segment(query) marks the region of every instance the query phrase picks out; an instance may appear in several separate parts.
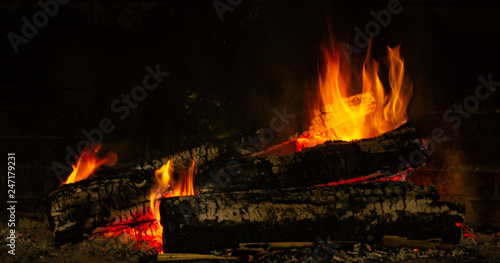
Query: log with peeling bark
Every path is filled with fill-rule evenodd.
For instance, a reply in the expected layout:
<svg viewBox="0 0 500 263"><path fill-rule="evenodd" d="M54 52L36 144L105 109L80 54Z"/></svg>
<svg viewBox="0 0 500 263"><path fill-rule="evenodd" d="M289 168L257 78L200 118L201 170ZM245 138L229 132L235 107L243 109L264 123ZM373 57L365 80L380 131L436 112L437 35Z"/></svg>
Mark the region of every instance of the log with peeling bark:
<svg viewBox="0 0 500 263"><path fill-rule="evenodd" d="M445 243L457 243L462 235L462 229L455 225L464 221L465 208L463 204L444 202L439 202L439 196L434 186L423 187L407 182L390 182L367 183L320 187L294 188L279 190L257 190L223 193L211 193L163 199L160 206L161 220L164 231L163 236L164 252L197 252L236 247L240 242L261 242L304 241L315 242L320 238L324 240L341 240L374 243L379 243L384 235L395 235L417 240L440 238Z"/></svg>
<svg viewBox="0 0 500 263"><path fill-rule="evenodd" d="M422 152L423 145L419 135L411 125L406 124L401 127L378 137L350 142L338 141L330 142L296 153L255 157L242 157L209 159L214 155L206 155L208 159L198 163L198 172L195 176L195 189L204 192L224 192L255 189L271 189L310 186L363 176L376 173L380 176L393 175L406 165L400 158L407 159L412 151ZM47 197L48 217L56 240L63 243L78 239L100 227L123 224L148 219L149 208L149 195L154 178L154 169L139 169L135 168L123 169L106 175L59 187ZM193 156L186 153L174 155L184 160ZM283 144L283 148L292 147L292 153L295 149L293 143ZM202 146L197 151L206 152ZM425 154L424 157L419 165L425 161Z"/></svg>

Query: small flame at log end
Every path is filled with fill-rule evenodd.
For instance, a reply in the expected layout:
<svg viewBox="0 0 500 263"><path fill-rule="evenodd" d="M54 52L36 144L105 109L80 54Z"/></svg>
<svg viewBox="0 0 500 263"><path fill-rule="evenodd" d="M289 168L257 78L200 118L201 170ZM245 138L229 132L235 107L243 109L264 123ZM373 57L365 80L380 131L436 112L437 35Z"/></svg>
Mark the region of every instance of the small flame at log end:
<svg viewBox="0 0 500 263"><path fill-rule="evenodd" d="M99 167L103 165L108 166L113 166L116 164L118 157L114 152L108 152L105 157L101 159L97 156L97 152L100 150L101 146L99 145L90 149L85 147L80 156L76 164L77 165L72 165L73 171L67 179L63 184L68 184L75 183L82 180L86 179L96 171Z"/></svg>

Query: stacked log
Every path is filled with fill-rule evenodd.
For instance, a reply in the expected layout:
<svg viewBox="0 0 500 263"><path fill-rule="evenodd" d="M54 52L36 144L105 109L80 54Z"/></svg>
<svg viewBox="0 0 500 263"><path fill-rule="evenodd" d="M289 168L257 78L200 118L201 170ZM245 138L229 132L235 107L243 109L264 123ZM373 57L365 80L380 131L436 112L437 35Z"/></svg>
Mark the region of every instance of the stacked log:
<svg viewBox="0 0 500 263"><path fill-rule="evenodd" d="M257 242L289 242L308 241L315 242L319 237L324 238L328 236L331 240L354 241L373 243L381 240L384 235L404 236L413 239L441 238L444 243L457 243L462 235L461 228L455 225L464 221L465 206L461 204L445 202L439 202L439 196L434 186L423 187L407 182L392 182L383 182L339 185L335 186L295 188L280 190L255 190L220 193L206 193L193 196L175 197L162 200L160 207L161 221L164 230L163 241L165 252L197 252L236 247L238 243Z"/></svg>
<svg viewBox="0 0 500 263"><path fill-rule="evenodd" d="M189 163L194 153L198 161L198 172L195 176L195 190L203 192L221 192L244 191L255 189L271 190L292 187L306 187L378 173L384 176L395 174L409 165L400 158L407 159L412 152L425 152L420 136L410 124L406 124L397 129L374 138L350 142L340 141L329 142L297 153L272 156L242 156L236 149L240 141L221 143L216 147L203 146L171 156L174 161L180 159L179 163ZM149 213L149 194L154 178L154 168L159 167L163 161L159 161L151 167L136 167L120 170L90 179L71 184L61 186L50 194L47 199L47 213L56 241L63 243L81 238L84 234L93 232L96 228L146 220ZM425 154L422 159L414 168L425 163Z"/></svg>

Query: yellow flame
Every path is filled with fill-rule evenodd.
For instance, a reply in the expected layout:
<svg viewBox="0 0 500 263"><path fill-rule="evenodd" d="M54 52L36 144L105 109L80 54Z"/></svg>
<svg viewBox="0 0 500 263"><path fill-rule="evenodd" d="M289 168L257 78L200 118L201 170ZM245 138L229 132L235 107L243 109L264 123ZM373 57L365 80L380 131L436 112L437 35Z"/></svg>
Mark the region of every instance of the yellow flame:
<svg viewBox="0 0 500 263"><path fill-rule="evenodd" d="M167 160L169 161L159 169L155 171L154 176L155 174L156 183L152 188L150 194L150 208L153 216L159 224L160 217L159 208L159 204L160 204L159 200L167 191L170 187L170 183L173 172L173 168L171 164L171 160Z"/></svg>
<svg viewBox="0 0 500 263"><path fill-rule="evenodd" d="M63 184L68 184L77 182L83 180L87 178L91 175L102 165L113 166L117 161L117 155L112 152L108 152L105 158L99 159L96 154L100 150L100 145L97 146L92 149L94 150L90 150L86 147L82 152L78 160L76 165L72 165L73 171L67 179Z"/></svg>
<svg viewBox="0 0 500 263"><path fill-rule="evenodd" d="M155 172L155 176L156 182L152 188L150 194L150 206L152 214L158 223L160 219L159 207L160 203L160 198L166 198L180 196L185 196L194 195L194 175L197 169L195 156L194 156L188 171L182 170L177 181L174 180L174 168L171 160L170 160Z"/></svg>
<svg viewBox="0 0 500 263"><path fill-rule="evenodd" d="M320 98L312 110L313 118L309 127L309 133L313 135L315 143L308 143L308 147L321 143L327 140L342 140L349 141L358 139L375 137L388 131L395 129L407 121L406 110L411 98L412 88L410 82L405 82L404 69L404 62L400 55L400 46L393 49L388 47L387 61L388 65L388 80L390 87L387 93L378 75L379 63L370 57L371 43L363 66L361 93L349 96L349 92L354 93L356 89L349 85L355 81L350 82L350 69L341 67L341 55L332 45L332 49L322 48L326 60L325 69L319 77L318 92Z"/></svg>

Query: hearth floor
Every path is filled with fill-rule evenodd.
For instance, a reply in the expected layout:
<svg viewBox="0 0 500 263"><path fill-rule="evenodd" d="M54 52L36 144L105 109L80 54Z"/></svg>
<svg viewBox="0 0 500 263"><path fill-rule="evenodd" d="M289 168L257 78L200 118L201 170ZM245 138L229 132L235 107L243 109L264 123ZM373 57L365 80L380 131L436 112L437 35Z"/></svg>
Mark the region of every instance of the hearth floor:
<svg viewBox="0 0 500 263"><path fill-rule="evenodd" d="M90 237L77 243L58 246L54 242L48 222L45 215L41 214L30 214L18 215L15 257L7 253L8 249L6 241L8 228L0 229L0 262L156 262L156 250L142 244L135 249L133 243L125 243L119 238ZM416 251L412 248L390 249L362 244L358 244L353 247L323 251L321 255L327 255L325 261L320 261L318 254L314 252L315 248L290 249L271 251L263 250L257 251L233 251L228 253L243 255L244 259L249 259L253 262L403 262L418 263L425 262L429 263L458 262L500 262L500 234L496 228L483 233L475 233L475 239L464 238L459 246L453 250L449 251L435 249ZM195 263L212 261L197 260L199 261L185 261Z"/></svg>

